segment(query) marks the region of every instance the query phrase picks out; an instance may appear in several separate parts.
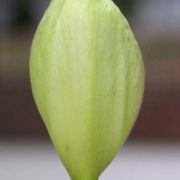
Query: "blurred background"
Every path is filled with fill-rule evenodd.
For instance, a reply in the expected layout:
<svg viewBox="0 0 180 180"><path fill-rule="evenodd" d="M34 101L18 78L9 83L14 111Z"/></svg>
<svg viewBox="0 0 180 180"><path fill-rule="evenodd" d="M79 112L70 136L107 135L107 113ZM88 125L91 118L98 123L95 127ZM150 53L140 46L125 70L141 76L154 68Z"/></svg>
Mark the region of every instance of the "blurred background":
<svg viewBox="0 0 180 180"><path fill-rule="evenodd" d="M126 180L134 180L138 179L149 180L180 180L180 71L180 0L115 0L114 2L119 6L125 16L127 17L142 50L146 73L146 85L143 104L138 120L131 134L127 143L108 169L104 174L101 179ZM28 69L30 48L34 33L38 23L44 12L50 2L49 0L0 0L0 179L6 180L15 179L50 179L54 180L63 179L69 179L52 147L46 130L36 108L31 94Z"/></svg>

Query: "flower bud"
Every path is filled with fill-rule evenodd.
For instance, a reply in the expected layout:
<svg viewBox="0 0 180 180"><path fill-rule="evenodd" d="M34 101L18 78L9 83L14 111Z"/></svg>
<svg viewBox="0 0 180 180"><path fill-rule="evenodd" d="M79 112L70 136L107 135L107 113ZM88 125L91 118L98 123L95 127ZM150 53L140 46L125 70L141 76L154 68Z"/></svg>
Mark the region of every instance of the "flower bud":
<svg viewBox="0 0 180 180"><path fill-rule="evenodd" d="M43 119L56 150L70 175L73 180L97 180L102 171L107 167L114 157L119 149L125 141L132 128L137 117L142 99L144 84L144 69L141 54L137 43L126 20L114 3L110 0L53 0L45 14L41 22L35 35L32 47L30 61L30 73L33 95L39 111Z"/></svg>

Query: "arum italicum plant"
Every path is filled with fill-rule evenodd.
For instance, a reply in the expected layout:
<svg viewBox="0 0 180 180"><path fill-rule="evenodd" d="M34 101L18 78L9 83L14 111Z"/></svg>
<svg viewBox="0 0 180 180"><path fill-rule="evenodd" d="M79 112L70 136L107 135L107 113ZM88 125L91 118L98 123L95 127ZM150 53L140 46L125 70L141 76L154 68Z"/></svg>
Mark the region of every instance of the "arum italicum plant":
<svg viewBox="0 0 180 180"><path fill-rule="evenodd" d="M140 50L126 20L114 3L110 0L52 0L49 7L44 16L35 35L32 47L30 61L30 72L33 95L40 113L43 119L56 150L60 157L69 174L73 180L97 180L99 176L112 160L121 146L125 141L137 117L142 99L144 86L144 70Z"/></svg>

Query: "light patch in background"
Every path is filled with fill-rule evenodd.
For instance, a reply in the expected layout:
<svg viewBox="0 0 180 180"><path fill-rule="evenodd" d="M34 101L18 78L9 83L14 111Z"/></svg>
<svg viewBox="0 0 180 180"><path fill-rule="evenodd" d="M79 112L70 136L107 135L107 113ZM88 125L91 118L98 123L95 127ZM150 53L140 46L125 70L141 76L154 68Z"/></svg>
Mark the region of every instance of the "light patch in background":
<svg viewBox="0 0 180 180"><path fill-rule="evenodd" d="M166 180L180 180L180 150L180 144L176 143L158 143L132 142L128 142L110 166L106 170L100 178L100 180ZM0 142L0 179L5 180L62 180L68 180L70 179L64 168L60 162L52 146L49 142L44 141L31 141L27 140L10 142L5 140Z"/></svg>
<svg viewBox="0 0 180 180"><path fill-rule="evenodd" d="M141 37L141 38L149 40L152 39L158 38L175 39L176 41L176 38L180 39L180 1L178 0L141 0L136 3L133 19L135 26L135 28L138 33Z"/></svg>

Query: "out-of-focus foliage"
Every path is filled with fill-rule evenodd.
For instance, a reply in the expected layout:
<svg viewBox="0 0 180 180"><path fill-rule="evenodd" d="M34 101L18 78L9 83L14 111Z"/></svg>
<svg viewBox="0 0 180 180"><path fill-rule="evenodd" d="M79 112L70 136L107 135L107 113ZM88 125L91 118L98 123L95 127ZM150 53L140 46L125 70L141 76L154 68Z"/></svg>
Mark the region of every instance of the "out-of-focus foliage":
<svg viewBox="0 0 180 180"><path fill-rule="evenodd" d="M14 7L14 10L15 14L13 23L15 26L28 25L31 21L31 11L29 7L30 7L30 3L29 1L19 0L18 0Z"/></svg>
<svg viewBox="0 0 180 180"><path fill-rule="evenodd" d="M114 0L114 2L118 5L122 12L126 17L130 17L135 4L135 2L136 4L138 0Z"/></svg>

